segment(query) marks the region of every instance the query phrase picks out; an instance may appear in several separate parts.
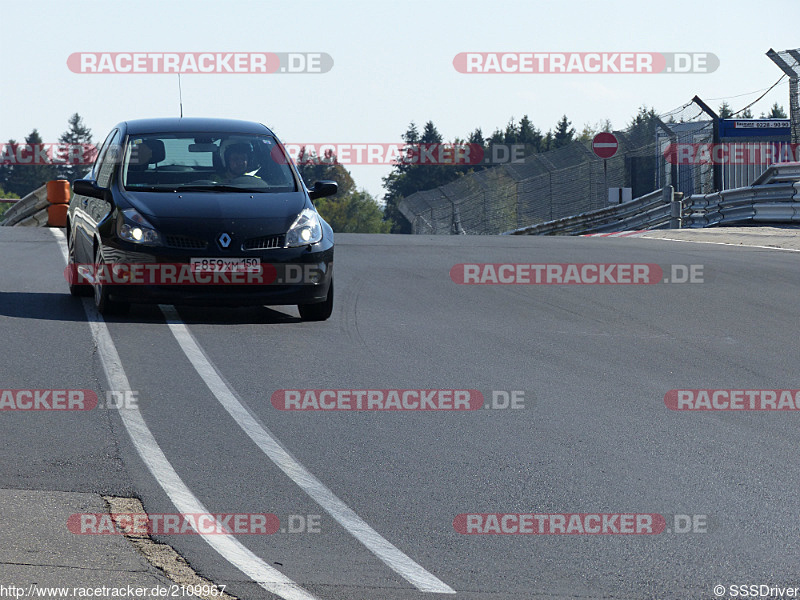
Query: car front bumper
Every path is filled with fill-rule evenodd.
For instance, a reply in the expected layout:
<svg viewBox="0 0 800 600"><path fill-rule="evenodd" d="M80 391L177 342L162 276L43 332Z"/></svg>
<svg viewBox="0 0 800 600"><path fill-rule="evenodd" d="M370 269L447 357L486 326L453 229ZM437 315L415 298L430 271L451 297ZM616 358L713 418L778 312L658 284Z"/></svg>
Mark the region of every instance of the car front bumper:
<svg viewBox="0 0 800 600"><path fill-rule="evenodd" d="M297 248L280 248L243 253L194 253L159 247L154 254L143 253L141 248L130 249L129 244L103 245L103 262L112 269L119 265L130 265L141 263L148 265L175 265L189 270L190 258L259 258L264 272L274 274L269 283L249 282L251 278L240 275L237 282L219 284L220 277L205 276L203 285L192 282L171 284L160 280L156 283L142 283L108 284L108 292L112 300L133 303L235 306L312 304L325 301L332 281L333 243L321 243Z"/></svg>

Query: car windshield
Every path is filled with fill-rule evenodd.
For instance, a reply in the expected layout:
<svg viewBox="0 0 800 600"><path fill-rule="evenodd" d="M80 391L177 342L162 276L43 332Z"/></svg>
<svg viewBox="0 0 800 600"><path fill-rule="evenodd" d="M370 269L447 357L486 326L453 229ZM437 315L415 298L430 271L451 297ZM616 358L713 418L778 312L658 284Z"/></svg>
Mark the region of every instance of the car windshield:
<svg viewBox="0 0 800 600"><path fill-rule="evenodd" d="M126 190L145 192L186 191L210 192L250 192L269 193L297 191L297 185L287 155L274 137L269 135L194 133L181 132L139 135L129 135L126 141L122 168L123 186Z"/></svg>

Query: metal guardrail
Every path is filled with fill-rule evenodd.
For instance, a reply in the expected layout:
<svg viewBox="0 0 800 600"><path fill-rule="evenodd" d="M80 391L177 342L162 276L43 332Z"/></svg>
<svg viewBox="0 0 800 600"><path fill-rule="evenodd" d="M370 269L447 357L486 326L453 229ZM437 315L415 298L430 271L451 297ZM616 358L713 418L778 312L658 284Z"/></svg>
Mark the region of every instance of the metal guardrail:
<svg viewBox="0 0 800 600"><path fill-rule="evenodd" d="M800 163L781 163L772 165L757 178L753 181L751 185L760 185L772 183L789 182L795 182L800 181Z"/></svg>
<svg viewBox="0 0 800 600"><path fill-rule="evenodd" d="M679 194L673 194L669 186L626 203L505 232L504 235L571 235L637 229L677 228L681 227L698 228L749 221L762 223L773 222L779 223L800 222L800 163L780 163L770 167L750 186L702 195L694 195L686 199Z"/></svg>
<svg viewBox="0 0 800 600"><path fill-rule="evenodd" d="M692 196L692 201L684 217L685 226L697 228L748 221L785 223L790 222L800 222L800 203L795 201L800 198L800 181L757 185L700 196Z"/></svg>
<svg viewBox="0 0 800 600"><path fill-rule="evenodd" d="M503 235L572 235L588 233L597 233L634 228L656 228L668 226L679 226L681 214L685 207L682 193L674 193L671 185L626 203L586 212L577 215L504 232Z"/></svg>

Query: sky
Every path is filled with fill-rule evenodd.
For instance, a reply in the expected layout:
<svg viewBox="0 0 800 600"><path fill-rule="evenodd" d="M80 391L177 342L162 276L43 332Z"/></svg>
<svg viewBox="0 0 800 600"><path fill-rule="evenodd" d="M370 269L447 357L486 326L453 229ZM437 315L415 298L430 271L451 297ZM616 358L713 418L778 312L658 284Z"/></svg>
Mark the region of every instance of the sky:
<svg viewBox="0 0 800 600"><path fill-rule="evenodd" d="M432 120L446 141L465 137L479 126L486 135L525 115L543 132L553 128L564 114L577 130L609 119L614 128L623 128L643 104L662 114L686 104L697 94L715 109L725 100L736 110L752 102L783 74L764 53L771 48L779 51L800 46L797 30L798 0L774 0L765 6L738 0L717 1L575 0L560 2L483 0L329 1L275 2L264 0L139 0L135 3L87 0L22 2L3 0L0 18L7 40L0 58L0 142L21 141L36 127L45 142L57 142L72 114L79 113L99 144L115 124L128 119L179 115L178 75L159 73L74 73L66 63L71 53L266 52L326 53L333 63L325 73L184 73L181 80L184 115L235 118L261 122L270 127L284 143L397 143L413 121L419 129ZM457 54L478 52L555 53L713 53L720 63L711 73L460 73L453 64ZM348 165L356 184L380 200L384 194L382 180L392 169L389 165ZM751 109L756 116L776 102L789 109L788 80L784 80Z"/></svg>

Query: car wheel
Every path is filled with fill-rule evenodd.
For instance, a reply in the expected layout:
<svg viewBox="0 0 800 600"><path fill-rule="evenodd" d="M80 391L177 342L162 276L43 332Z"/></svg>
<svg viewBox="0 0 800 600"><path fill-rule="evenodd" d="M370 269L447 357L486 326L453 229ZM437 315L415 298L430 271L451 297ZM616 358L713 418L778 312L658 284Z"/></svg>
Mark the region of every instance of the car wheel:
<svg viewBox="0 0 800 600"><path fill-rule="evenodd" d="M92 287L86 283L80 284L74 283L78 281L79 277L76 266L75 257L74 242L73 237L70 237L68 244L68 283L70 294L75 297L83 297L92 295Z"/></svg>
<svg viewBox="0 0 800 600"><path fill-rule="evenodd" d="M99 313L103 315L122 314L127 313L131 305L128 303L111 300L109 296L109 287L102 282L100 275L104 262L99 244L95 252L95 263L96 271L93 285L95 305Z"/></svg>
<svg viewBox="0 0 800 600"><path fill-rule="evenodd" d="M301 319L305 321L322 321L326 320L331 316L333 308L333 303L334 291L333 280L331 280L326 300L320 303L310 304L299 304L298 308Z"/></svg>

